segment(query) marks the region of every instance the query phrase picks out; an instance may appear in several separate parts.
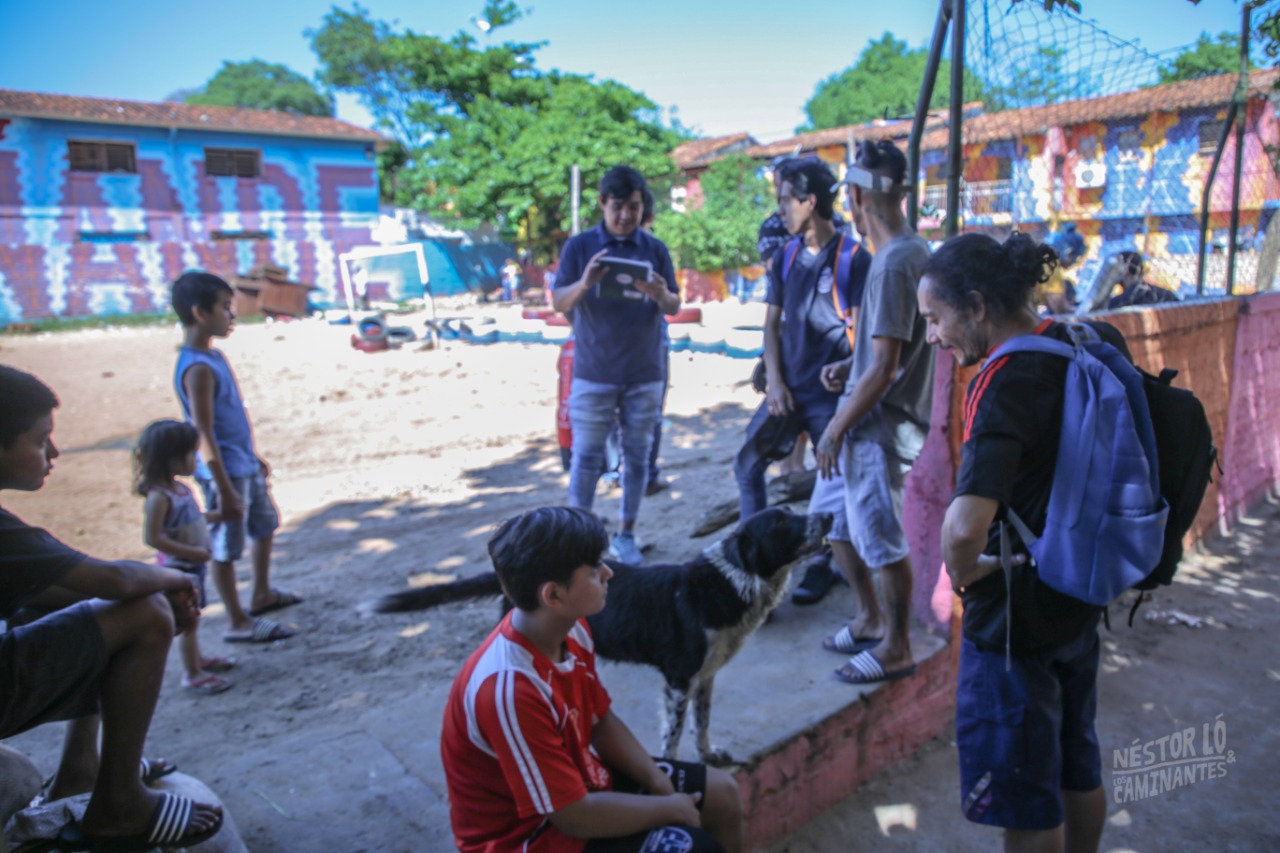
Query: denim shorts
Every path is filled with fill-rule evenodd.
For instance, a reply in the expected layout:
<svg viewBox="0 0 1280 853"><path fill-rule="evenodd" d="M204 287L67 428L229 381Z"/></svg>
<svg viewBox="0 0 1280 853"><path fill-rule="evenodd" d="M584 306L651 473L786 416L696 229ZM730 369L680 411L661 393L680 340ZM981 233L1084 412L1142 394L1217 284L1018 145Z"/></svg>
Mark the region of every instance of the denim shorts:
<svg viewBox="0 0 1280 853"><path fill-rule="evenodd" d="M841 466L844 477L845 525L834 525L828 538L840 541L849 541L869 568L878 569L906 558L910 552L902 522L904 484L911 465L900 460L877 443L861 441L854 442L846 441L842 455Z"/></svg>
<svg viewBox="0 0 1280 853"><path fill-rule="evenodd" d="M962 642L957 685L956 738L960 760L962 810L969 821L1016 830L1049 830L1063 824L1065 816L1062 791L1087 792L1101 786L1101 757L1095 729L1099 643L1096 627L1056 649L1036 655L1012 657L1012 669L1007 672L1004 652L983 652L966 637Z"/></svg>
<svg viewBox="0 0 1280 853"><path fill-rule="evenodd" d="M279 515L272 499L264 476L259 474L248 477L232 478L232 485L244 505L244 517L234 521L219 521L209 525L212 558L218 562L234 562L243 556L246 537L255 540L270 537L279 526ZM207 507L211 510L221 509L216 483L202 478L199 482L204 494Z"/></svg>
<svg viewBox="0 0 1280 853"><path fill-rule="evenodd" d="M17 618L0 637L0 738L6 738L47 722L73 719L98 713L102 683L108 663L107 647L92 605L86 601L43 615L32 607L19 615L37 617L24 625Z"/></svg>

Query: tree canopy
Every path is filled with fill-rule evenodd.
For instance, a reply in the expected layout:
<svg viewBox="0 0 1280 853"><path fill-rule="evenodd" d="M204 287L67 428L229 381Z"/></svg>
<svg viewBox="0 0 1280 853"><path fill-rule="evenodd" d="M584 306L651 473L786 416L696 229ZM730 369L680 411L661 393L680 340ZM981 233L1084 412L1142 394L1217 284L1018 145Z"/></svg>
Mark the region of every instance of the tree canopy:
<svg viewBox="0 0 1280 853"><path fill-rule="evenodd" d="M886 116L897 117L914 114L928 58L927 48L909 49L906 43L885 32L879 40L870 41L853 66L820 82L804 108L809 121L797 130L803 132L861 123ZM936 86L930 108L945 108L949 96L947 86ZM948 79L950 63L944 60L939 70L939 80Z"/></svg>
<svg viewBox="0 0 1280 853"><path fill-rule="evenodd" d="M483 47L466 31L447 38L396 30L359 7L330 10L319 29L308 33L321 64L320 80L333 88L355 94L400 147L395 158L383 157L379 164L400 166L394 177L384 174L383 186L394 201L466 228L486 221L498 226L508 236L543 242L568 227L570 167L577 162L583 171L584 197L607 167L626 162L652 178L674 171L668 153L679 141L675 133L661 124L658 108L648 98L618 83L537 69L535 54L541 43L488 43L495 31L521 17L511 0L488 0L477 23L487 35Z"/></svg>
<svg viewBox="0 0 1280 853"><path fill-rule="evenodd" d="M280 111L303 115L330 117L334 115L333 101L306 78L283 65L255 59L245 62L226 62L201 90L184 93L184 102L194 104L233 106Z"/></svg>
<svg viewBox="0 0 1280 853"><path fill-rule="evenodd" d="M757 234L760 223L768 216L774 204L772 187L760 174L760 164L741 154L715 160L700 177L702 205L680 213L660 204L654 232L670 247L677 268L704 270L730 269L758 262Z"/></svg>
<svg viewBox="0 0 1280 853"><path fill-rule="evenodd" d="M1240 37L1230 32L1222 32L1213 38L1206 32L1202 32L1194 45L1163 66L1159 72L1159 83L1167 83L1197 79L1225 73L1238 73L1240 66Z"/></svg>

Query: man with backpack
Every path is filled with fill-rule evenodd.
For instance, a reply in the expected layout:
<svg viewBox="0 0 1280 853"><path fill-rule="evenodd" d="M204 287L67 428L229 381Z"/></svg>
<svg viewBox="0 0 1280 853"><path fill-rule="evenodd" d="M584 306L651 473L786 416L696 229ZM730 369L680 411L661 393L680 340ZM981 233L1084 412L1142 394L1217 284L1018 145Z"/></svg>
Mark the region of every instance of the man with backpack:
<svg viewBox="0 0 1280 853"><path fill-rule="evenodd" d="M1027 538L1050 537L1063 496L1054 488L1056 475L1074 476L1059 460L1060 445L1068 446L1085 432L1068 416L1074 383L1086 381L1073 372L1090 359L1076 351L1073 359L1030 347L1038 339L1073 344L1080 331L1037 315L1032 296L1057 264L1055 251L1017 233L1002 245L982 234L965 234L946 243L927 262L917 295L930 342L953 352L961 365L985 364L970 385L963 410L961 460L954 494L942 527L942 551L948 573L964 604L956 710L956 743L960 754L962 808L968 820L1005 828L1005 851L1043 850L1097 851L1106 814L1098 741L1094 728L1099 650L1097 627L1102 607L1053 588L1040 577L1061 570L1085 573L1114 555L1107 535L1094 536L1095 562L1079 556L1063 561L1029 559ZM1160 541L1139 548L1151 568L1160 557L1164 525L1159 492L1149 493L1155 477L1139 463L1134 486L1152 506ZM1135 434L1140 433L1144 416L1152 454L1155 446L1139 380L1139 405L1118 404L1132 416ZM1090 333L1128 357L1123 339L1112 326L1093 322ZM1024 524L1025 537L1005 527L1016 515ZM1078 467L1092 464L1086 447L1073 462ZM1120 355L1090 343L1103 360ZM1105 507L1085 506L1083 515Z"/></svg>
<svg viewBox="0 0 1280 853"><path fill-rule="evenodd" d="M740 498L740 517L744 520L767 506L764 472L772 460L785 457L801 433L820 436L837 408L839 395L825 387L820 376L824 365L847 358L851 351L851 337L871 256L846 230L838 229L833 221L836 178L826 165L815 159L790 158L776 165L775 177L779 217L791 238L775 250L768 266L767 310L764 331L765 399L747 426L745 441L734 463ZM836 577L825 561L811 564L797 591L800 603L815 603L829 590ZM843 484L839 478L817 479L809 510L813 512L831 512L843 519ZM839 529L833 529L831 538L840 538Z"/></svg>

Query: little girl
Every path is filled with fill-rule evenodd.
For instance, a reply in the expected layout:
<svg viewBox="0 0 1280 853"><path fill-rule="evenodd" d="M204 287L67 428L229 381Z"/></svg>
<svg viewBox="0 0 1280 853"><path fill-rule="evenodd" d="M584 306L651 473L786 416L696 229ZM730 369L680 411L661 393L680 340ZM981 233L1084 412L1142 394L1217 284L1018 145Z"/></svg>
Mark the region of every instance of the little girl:
<svg viewBox="0 0 1280 853"><path fill-rule="evenodd" d="M174 478L189 476L196 470L195 456L199 435L193 425L173 420L159 420L148 425L141 434L134 452L135 493L145 498L145 543L156 550L159 565L195 575L199 578L200 606L205 606L205 578L211 553L207 521L218 521L216 513L203 514L191 490ZM187 690L208 695L220 693L235 683L219 674L236 666L233 658L202 658L197 639L198 623L180 636L180 649L185 670L181 685Z"/></svg>

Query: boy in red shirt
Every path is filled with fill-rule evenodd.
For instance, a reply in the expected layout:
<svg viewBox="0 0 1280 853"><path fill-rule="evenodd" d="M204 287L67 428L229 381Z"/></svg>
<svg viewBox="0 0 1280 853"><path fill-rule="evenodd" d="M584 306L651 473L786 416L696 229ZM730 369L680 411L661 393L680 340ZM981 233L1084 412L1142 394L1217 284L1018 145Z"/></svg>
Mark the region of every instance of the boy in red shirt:
<svg viewBox="0 0 1280 853"><path fill-rule="evenodd" d="M515 607L467 661L455 681L446 706L441 742L456 844L463 853L640 853L651 850L724 851L736 853L742 849L742 810L737 784L729 774L706 765L652 760L626 725L612 713L610 696L597 678L592 634L584 619L604 609L611 570L600 561L609 541L603 526L592 513L578 508L543 507L504 522L489 543L489 553L505 592Z"/></svg>

